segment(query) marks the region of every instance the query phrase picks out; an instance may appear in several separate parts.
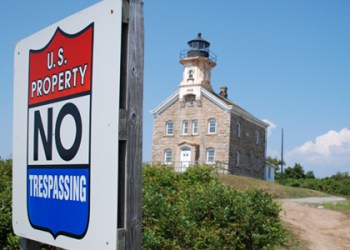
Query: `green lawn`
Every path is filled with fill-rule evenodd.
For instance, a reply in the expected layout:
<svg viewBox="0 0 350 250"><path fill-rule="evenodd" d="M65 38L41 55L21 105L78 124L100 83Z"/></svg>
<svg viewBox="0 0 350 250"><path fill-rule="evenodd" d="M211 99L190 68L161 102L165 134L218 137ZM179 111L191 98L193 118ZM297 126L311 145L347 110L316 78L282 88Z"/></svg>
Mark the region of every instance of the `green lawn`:
<svg viewBox="0 0 350 250"><path fill-rule="evenodd" d="M291 198L316 197L322 197L329 196L328 194L313 190L288 186L281 185L277 183L272 183L261 180L256 179L247 177L232 175L219 175L219 178L224 185L235 187L237 189L242 190L254 188L262 189L271 195L274 199Z"/></svg>
<svg viewBox="0 0 350 250"><path fill-rule="evenodd" d="M350 201L348 198L347 200L338 202L332 202L319 204L323 206L324 206L324 208L341 212L343 212L349 215L350 217Z"/></svg>

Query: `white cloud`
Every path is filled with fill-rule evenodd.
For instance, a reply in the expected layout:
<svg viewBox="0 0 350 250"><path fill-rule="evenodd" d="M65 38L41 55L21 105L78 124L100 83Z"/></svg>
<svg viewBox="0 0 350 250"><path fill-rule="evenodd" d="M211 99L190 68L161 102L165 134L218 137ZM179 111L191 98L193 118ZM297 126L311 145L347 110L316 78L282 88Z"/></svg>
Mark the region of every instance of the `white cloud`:
<svg viewBox="0 0 350 250"><path fill-rule="evenodd" d="M263 121L268 124L269 124L269 127L267 129L267 137L270 137L272 134L272 130L276 128L278 126L271 121L267 119L263 119L262 121Z"/></svg>
<svg viewBox="0 0 350 250"><path fill-rule="evenodd" d="M328 175L334 174L338 171L350 171L350 131L348 128L344 128L343 130L337 131L332 130L320 136L316 137L314 141L309 141L305 142L302 146L296 148L286 153L286 158L289 165L293 165L295 163L300 163L305 168L313 170L317 172L317 169L322 169L323 172L328 172Z"/></svg>

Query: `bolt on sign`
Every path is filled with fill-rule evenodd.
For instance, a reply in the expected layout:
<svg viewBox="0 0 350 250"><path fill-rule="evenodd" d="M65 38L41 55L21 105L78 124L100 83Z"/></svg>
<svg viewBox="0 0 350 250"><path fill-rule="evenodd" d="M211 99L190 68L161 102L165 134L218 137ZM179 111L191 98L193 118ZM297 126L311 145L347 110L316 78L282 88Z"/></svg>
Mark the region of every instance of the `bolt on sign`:
<svg viewBox="0 0 350 250"><path fill-rule="evenodd" d="M74 249L116 249L117 235L118 125L121 35L121 0L106 0L61 21L19 42L15 51L14 99L13 172L13 225L16 235L60 247Z"/></svg>

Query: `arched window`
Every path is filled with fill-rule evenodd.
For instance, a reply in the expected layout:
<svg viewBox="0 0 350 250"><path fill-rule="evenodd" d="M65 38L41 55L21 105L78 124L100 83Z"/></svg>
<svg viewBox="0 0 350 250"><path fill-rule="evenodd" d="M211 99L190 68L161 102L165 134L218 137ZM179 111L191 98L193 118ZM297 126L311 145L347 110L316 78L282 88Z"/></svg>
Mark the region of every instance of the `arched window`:
<svg viewBox="0 0 350 250"><path fill-rule="evenodd" d="M173 135L173 121L169 120L171 121L167 121L166 124L166 135Z"/></svg>
<svg viewBox="0 0 350 250"><path fill-rule="evenodd" d="M182 131L183 134L188 134L188 120L184 120L183 122Z"/></svg>
<svg viewBox="0 0 350 250"><path fill-rule="evenodd" d="M191 105L195 102L196 98L196 96L192 94L189 94L185 96L184 95L185 103Z"/></svg>
<svg viewBox="0 0 350 250"><path fill-rule="evenodd" d="M192 121L192 134L198 134L198 120L196 119Z"/></svg>
<svg viewBox="0 0 350 250"><path fill-rule="evenodd" d="M236 124L236 136L240 137L241 135L241 125L238 121Z"/></svg>
<svg viewBox="0 0 350 250"><path fill-rule="evenodd" d="M164 163L167 164L171 164L172 162L172 150L170 149L166 149L164 152Z"/></svg>
<svg viewBox="0 0 350 250"><path fill-rule="evenodd" d="M239 152L236 152L236 160L235 165L238 166L239 166L240 162L240 156Z"/></svg>
<svg viewBox="0 0 350 250"><path fill-rule="evenodd" d="M191 68L188 72L188 76L190 80L191 79L193 78L193 74L194 72Z"/></svg>
<svg viewBox="0 0 350 250"><path fill-rule="evenodd" d="M216 128L217 124L216 123L216 119L212 118L213 119L209 119L208 122L208 133L211 134L215 134L216 132Z"/></svg>
<svg viewBox="0 0 350 250"><path fill-rule="evenodd" d="M206 160L208 164L211 164L215 162L215 149L213 148L208 148L206 154Z"/></svg>

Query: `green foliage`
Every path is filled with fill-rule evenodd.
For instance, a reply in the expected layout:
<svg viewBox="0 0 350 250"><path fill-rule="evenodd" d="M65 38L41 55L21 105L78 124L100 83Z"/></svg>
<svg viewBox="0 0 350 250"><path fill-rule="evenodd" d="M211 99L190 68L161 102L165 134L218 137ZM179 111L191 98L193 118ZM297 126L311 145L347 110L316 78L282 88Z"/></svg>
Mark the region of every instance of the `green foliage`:
<svg viewBox="0 0 350 250"><path fill-rule="evenodd" d="M337 195L350 196L350 176L346 173L337 173L337 174L327 178L319 179L314 178L312 179L294 179L290 178L284 180L284 184L289 186L300 187L316 190L331 194Z"/></svg>
<svg viewBox="0 0 350 250"><path fill-rule="evenodd" d="M295 163L294 167L287 167L284 172L284 178L299 179L304 179L305 177L305 173L303 168L300 164L296 163Z"/></svg>
<svg viewBox="0 0 350 250"><path fill-rule="evenodd" d="M325 208L338 211L344 212L350 215L350 200L346 199L348 200L338 202L334 202L324 203L322 204Z"/></svg>
<svg viewBox="0 0 350 250"><path fill-rule="evenodd" d="M12 228L12 160L0 160L0 249L14 249L19 246L19 242L18 237L13 235Z"/></svg>
<svg viewBox="0 0 350 250"><path fill-rule="evenodd" d="M281 163L280 159L279 161L277 157L272 158L271 156L268 156L266 160L268 162L273 165L277 167L276 171L279 170L279 167Z"/></svg>
<svg viewBox="0 0 350 250"><path fill-rule="evenodd" d="M315 177L313 171L309 171L305 173L305 179L315 179Z"/></svg>
<svg viewBox="0 0 350 250"><path fill-rule="evenodd" d="M275 175L275 179L278 180L279 180L279 182L283 184L287 184L290 179L294 180L307 179L315 179L315 177L313 171L309 171L305 173L304 169L303 168L300 163L295 163L294 167L290 167L290 166L284 169L283 173L283 177L282 179L282 175L280 172L276 172ZM300 185L301 184L297 181L296 181L290 186L299 187Z"/></svg>
<svg viewBox="0 0 350 250"><path fill-rule="evenodd" d="M143 249L270 249L275 245L282 245L287 233L282 227L278 216L280 209L277 204L273 202L271 196L259 190L251 190L243 192L223 186L213 174L210 166L190 167L185 173L177 174L171 168L163 166L145 166L143 170Z"/></svg>

